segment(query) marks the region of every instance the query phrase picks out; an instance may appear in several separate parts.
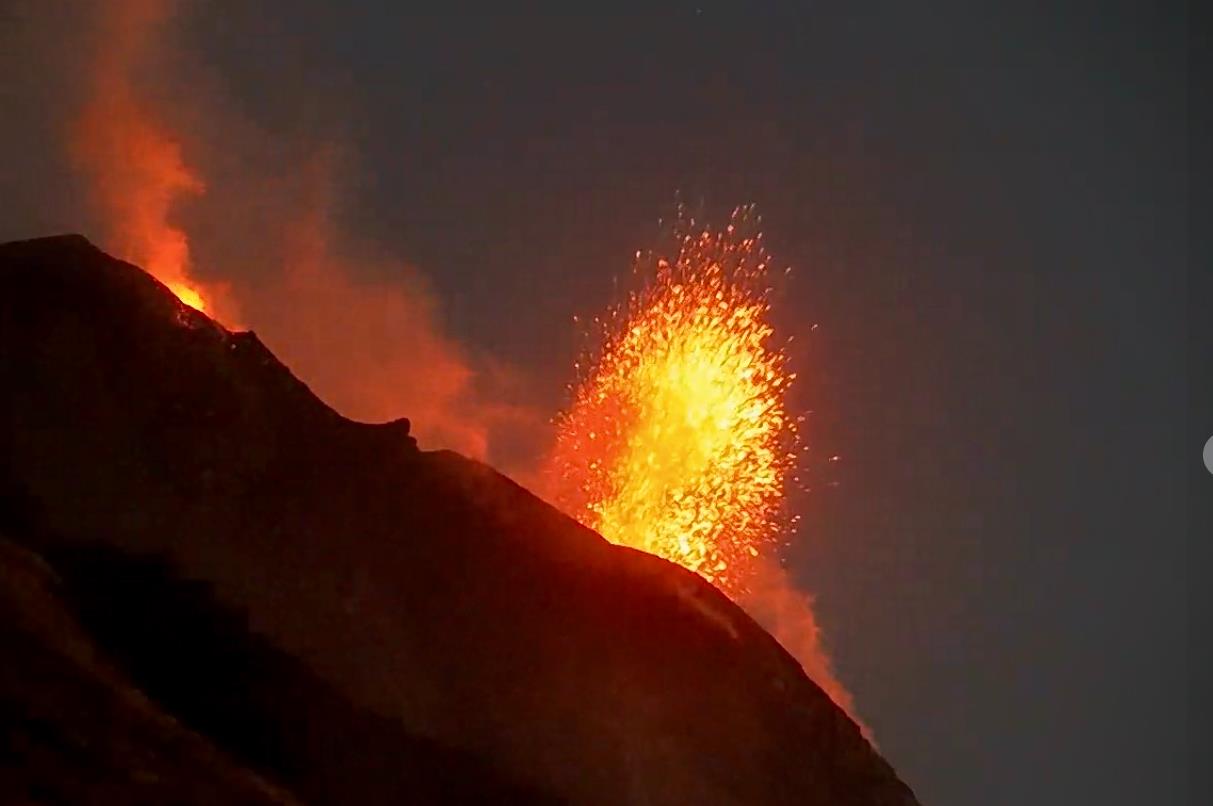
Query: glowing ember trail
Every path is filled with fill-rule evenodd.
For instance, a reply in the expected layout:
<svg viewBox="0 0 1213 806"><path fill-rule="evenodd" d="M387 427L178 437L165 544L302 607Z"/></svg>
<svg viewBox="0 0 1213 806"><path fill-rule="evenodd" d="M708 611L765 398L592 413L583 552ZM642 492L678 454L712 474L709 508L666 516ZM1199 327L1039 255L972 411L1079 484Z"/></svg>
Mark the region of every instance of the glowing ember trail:
<svg viewBox="0 0 1213 806"><path fill-rule="evenodd" d="M601 349L575 390L571 408L558 418L553 465L557 504L612 541L654 553L697 572L736 598L744 593L755 562L791 524L783 506L784 482L796 460L796 424L785 409L785 393L794 376L787 371L785 355L773 345L766 280L769 259L761 245L761 234L745 235L758 224L751 208L741 208L722 232L694 228L694 220L678 219L678 254L672 259L637 256L636 271L650 283L597 323L601 329Z"/></svg>

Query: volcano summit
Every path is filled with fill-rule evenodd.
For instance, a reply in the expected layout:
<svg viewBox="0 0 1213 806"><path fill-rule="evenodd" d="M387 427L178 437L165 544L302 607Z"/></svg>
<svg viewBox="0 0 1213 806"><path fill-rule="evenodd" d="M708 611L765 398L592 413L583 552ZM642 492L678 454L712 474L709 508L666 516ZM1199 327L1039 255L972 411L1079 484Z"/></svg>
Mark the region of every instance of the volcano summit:
<svg viewBox="0 0 1213 806"><path fill-rule="evenodd" d="M404 420L374 426L344 419L316 397L250 333L230 333L133 265L112 259L76 235L0 245L0 634L6 658L0 689L5 741L0 786L29 800L349 803L454 802L914 804L914 796L844 714L764 630L704 579L662 559L609 543L485 465L449 452L419 451Z"/></svg>

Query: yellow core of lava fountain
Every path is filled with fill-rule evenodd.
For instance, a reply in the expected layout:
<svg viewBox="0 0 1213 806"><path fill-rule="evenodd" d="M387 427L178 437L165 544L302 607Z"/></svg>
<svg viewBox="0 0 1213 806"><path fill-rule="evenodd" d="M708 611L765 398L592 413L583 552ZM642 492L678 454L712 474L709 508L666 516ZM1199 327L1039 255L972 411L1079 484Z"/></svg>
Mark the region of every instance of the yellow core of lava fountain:
<svg viewBox="0 0 1213 806"><path fill-rule="evenodd" d="M206 304L200 292L193 287L185 283L170 283L168 287L178 298L183 303L199 311L206 312Z"/></svg>
<svg viewBox="0 0 1213 806"><path fill-rule="evenodd" d="M741 208L724 230L685 232L694 222L680 220L675 257L637 257L636 270L648 283L597 323L601 344L574 389L572 405L558 418L553 467L559 505L613 542L644 550L685 566L734 595L744 592L748 572L757 556L770 549L788 525L784 504L785 481L795 464L796 422L786 412L786 392L792 380L783 351L772 345L774 332L769 320L768 257L761 245L761 234L743 235L757 226L749 208Z"/></svg>

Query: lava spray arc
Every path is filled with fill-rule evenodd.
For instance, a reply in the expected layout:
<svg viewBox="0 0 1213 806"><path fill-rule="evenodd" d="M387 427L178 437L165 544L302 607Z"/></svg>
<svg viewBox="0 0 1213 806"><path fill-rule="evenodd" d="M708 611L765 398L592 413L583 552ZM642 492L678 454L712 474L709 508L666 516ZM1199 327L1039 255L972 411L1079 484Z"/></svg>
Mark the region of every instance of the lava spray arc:
<svg viewBox="0 0 1213 806"><path fill-rule="evenodd" d="M551 468L559 506L610 540L653 553L692 569L735 598L744 594L758 558L771 552L795 522L785 504L785 486L793 473L798 453L797 420L787 412L787 390L794 379L770 322L769 256L765 251L753 207L735 209L728 226L716 231L700 227L681 210L676 220L674 256L637 253L634 270L645 285L594 323L601 347L581 364L570 407L557 418L557 438Z"/></svg>

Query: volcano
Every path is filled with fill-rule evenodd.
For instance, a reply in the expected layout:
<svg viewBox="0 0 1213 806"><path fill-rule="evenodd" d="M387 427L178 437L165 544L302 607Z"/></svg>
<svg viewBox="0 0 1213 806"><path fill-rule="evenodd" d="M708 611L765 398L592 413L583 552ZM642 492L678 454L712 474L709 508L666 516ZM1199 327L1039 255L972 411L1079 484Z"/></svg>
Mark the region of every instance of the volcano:
<svg viewBox="0 0 1213 806"><path fill-rule="evenodd" d="M113 259L78 235L0 245L0 652L0 710L6 751L0 757L0 787L30 802L417 803L478 802L621 804L914 804L914 796L847 717L760 626L704 579L663 559L610 543L485 465L446 451L420 451L405 419L374 425L346 420L313 395L251 332L229 332L135 266Z"/></svg>

